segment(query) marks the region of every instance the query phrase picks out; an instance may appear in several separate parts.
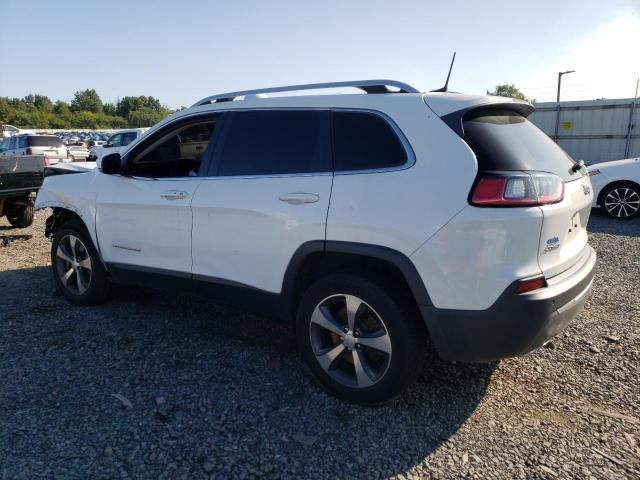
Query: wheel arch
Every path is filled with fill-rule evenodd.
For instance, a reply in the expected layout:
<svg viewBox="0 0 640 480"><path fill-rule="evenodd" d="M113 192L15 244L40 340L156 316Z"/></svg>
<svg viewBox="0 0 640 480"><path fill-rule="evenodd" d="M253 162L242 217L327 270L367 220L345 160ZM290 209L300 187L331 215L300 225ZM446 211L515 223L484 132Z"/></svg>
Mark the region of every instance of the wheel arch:
<svg viewBox="0 0 640 480"><path fill-rule="evenodd" d="M54 213L46 220L45 231L45 236L51 239L54 233L56 227L69 222L76 222L83 227L93 244L101 260L104 263L97 239L95 235L95 231L92 230L79 212L65 205L61 205L59 206L50 206Z"/></svg>
<svg viewBox="0 0 640 480"><path fill-rule="evenodd" d="M400 293L406 295L413 303L417 314L434 305L418 272L409 258L400 252L383 246L343 241L311 241L300 246L291 259L284 276L282 294L285 301L285 312L290 320L295 319L297 306L305 290L312 284L315 279L327 274L348 271L366 273L367 277L382 281ZM428 329L428 322L423 318Z"/></svg>
<svg viewBox="0 0 640 480"><path fill-rule="evenodd" d="M45 235L47 238L51 238L54 232L55 228L71 221L76 221L80 223L88 230L86 224L80 215L75 211L63 206L53 206L51 208L53 212L51 216L47 219L45 227Z"/></svg>
<svg viewBox="0 0 640 480"><path fill-rule="evenodd" d="M624 179L619 179L611 181L602 187L598 195L597 203L599 207L604 207L603 202L605 193L612 187L617 185L632 184L640 191L640 184L634 180Z"/></svg>

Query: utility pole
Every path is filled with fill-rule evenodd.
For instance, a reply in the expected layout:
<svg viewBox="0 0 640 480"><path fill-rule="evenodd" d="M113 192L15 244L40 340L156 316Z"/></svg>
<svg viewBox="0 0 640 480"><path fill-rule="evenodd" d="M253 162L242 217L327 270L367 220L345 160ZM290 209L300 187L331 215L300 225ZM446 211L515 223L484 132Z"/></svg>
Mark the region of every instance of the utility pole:
<svg viewBox="0 0 640 480"><path fill-rule="evenodd" d="M557 98L557 113L556 117L555 132L554 139L557 143L558 139L559 126L560 112L560 100L561 84L562 76L566 74L574 73L574 70L568 70L570 71L558 72Z"/></svg>
<svg viewBox="0 0 640 480"><path fill-rule="evenodd" d="M626 139L625 148L624 158L628 158L629 156L630 145L634 127L634 114L636 105L638 98L638 90L640 83L640 78L637 79L635 92L633 100L630 106L630 112L628 124L628 130Z"/></svg>

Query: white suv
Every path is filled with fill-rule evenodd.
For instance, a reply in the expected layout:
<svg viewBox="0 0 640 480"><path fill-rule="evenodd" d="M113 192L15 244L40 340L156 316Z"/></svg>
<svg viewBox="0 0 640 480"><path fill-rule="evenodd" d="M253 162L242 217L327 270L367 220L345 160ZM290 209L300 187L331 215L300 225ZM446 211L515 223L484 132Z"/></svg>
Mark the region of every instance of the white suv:
<svg viewBox="0 0 640 480"><path fill-rule="evenodd" d="M69 161L67 157L67 149L61 139L54 135L18 134L5 139L2 143L2 147L0 154L5 156L10 155L40 155L44 156L46 165Z"/></svg>
<svg viewBox="0 0 640 480"><path fill-rule="evenodd" d="M111 135L106 142L98 144L97 141L89 150L88 161L97 161L103 156L112 153L122 153L130 143L131 143L146 132L149 128L134 128L136 129L131 129L119 131Z"/></svg>
<svg viewBox="0 0 640 480"><path fill-rule="evenodd" d="M303 359L319 383L331 393L354 403L379 403L399 395L421 371L430 341L445 360L488 361L523 354L539 347L562 330L584 305L592 283L596 252L588 245L586 228L593 196L588 173L527 119L534 107L514 99L446 93L423 93L396 81L359 81L237 92L209 97L159 123L121 155L106 155L93 172L47 177L37 197L36 208L53 207L45 233L53 239L51 258L57 287L72 303L91 304L105 299L110 282L200 290L227 300L232 297L292 322ZM262 98L256 94L349 86L359 88L363 93Z"/></svg>

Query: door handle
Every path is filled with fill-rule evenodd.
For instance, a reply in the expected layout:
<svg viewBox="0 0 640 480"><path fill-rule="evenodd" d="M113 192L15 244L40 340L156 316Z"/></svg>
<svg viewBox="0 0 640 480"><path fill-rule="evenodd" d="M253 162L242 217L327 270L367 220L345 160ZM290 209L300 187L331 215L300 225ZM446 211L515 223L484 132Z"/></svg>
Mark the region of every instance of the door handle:
<svg viewBox="0 0 640 480"><path fill-rule="evenodd" d="M297 205L309 203L314 203L318 201L320 197L317 195L312 193L296 192L280 195L278 200L288 203L292 205Z"/></svg>
<svg viewBox="0 0 640 480"><path fill-rule="evenodd" d="M175 200L187 198L190 194L188 192L182 191L173 190L167 192L163 194L161 194L161 197L168 200Z"/></svg>

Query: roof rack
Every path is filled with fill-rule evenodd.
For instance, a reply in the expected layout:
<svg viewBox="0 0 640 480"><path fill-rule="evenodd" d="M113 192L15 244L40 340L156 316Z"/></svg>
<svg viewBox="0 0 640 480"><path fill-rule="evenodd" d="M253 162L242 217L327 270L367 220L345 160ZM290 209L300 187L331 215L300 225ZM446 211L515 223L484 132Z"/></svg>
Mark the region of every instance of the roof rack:
<svg viewBox="0 0 640 480"><path fill-rule="evenodd" d="M359 81L348 81L324 83L295 85L248 90L214 95L202 99L195 103L192 107L199 106L211 103L217 103L231 101L241 96L271 93L335 88L346 87L352 87L360 89L367 93L373 94L386 93L421 93L415 88L405 83L394 80L363 80ZM388 89L393 86L397 91Z"/></svg>

